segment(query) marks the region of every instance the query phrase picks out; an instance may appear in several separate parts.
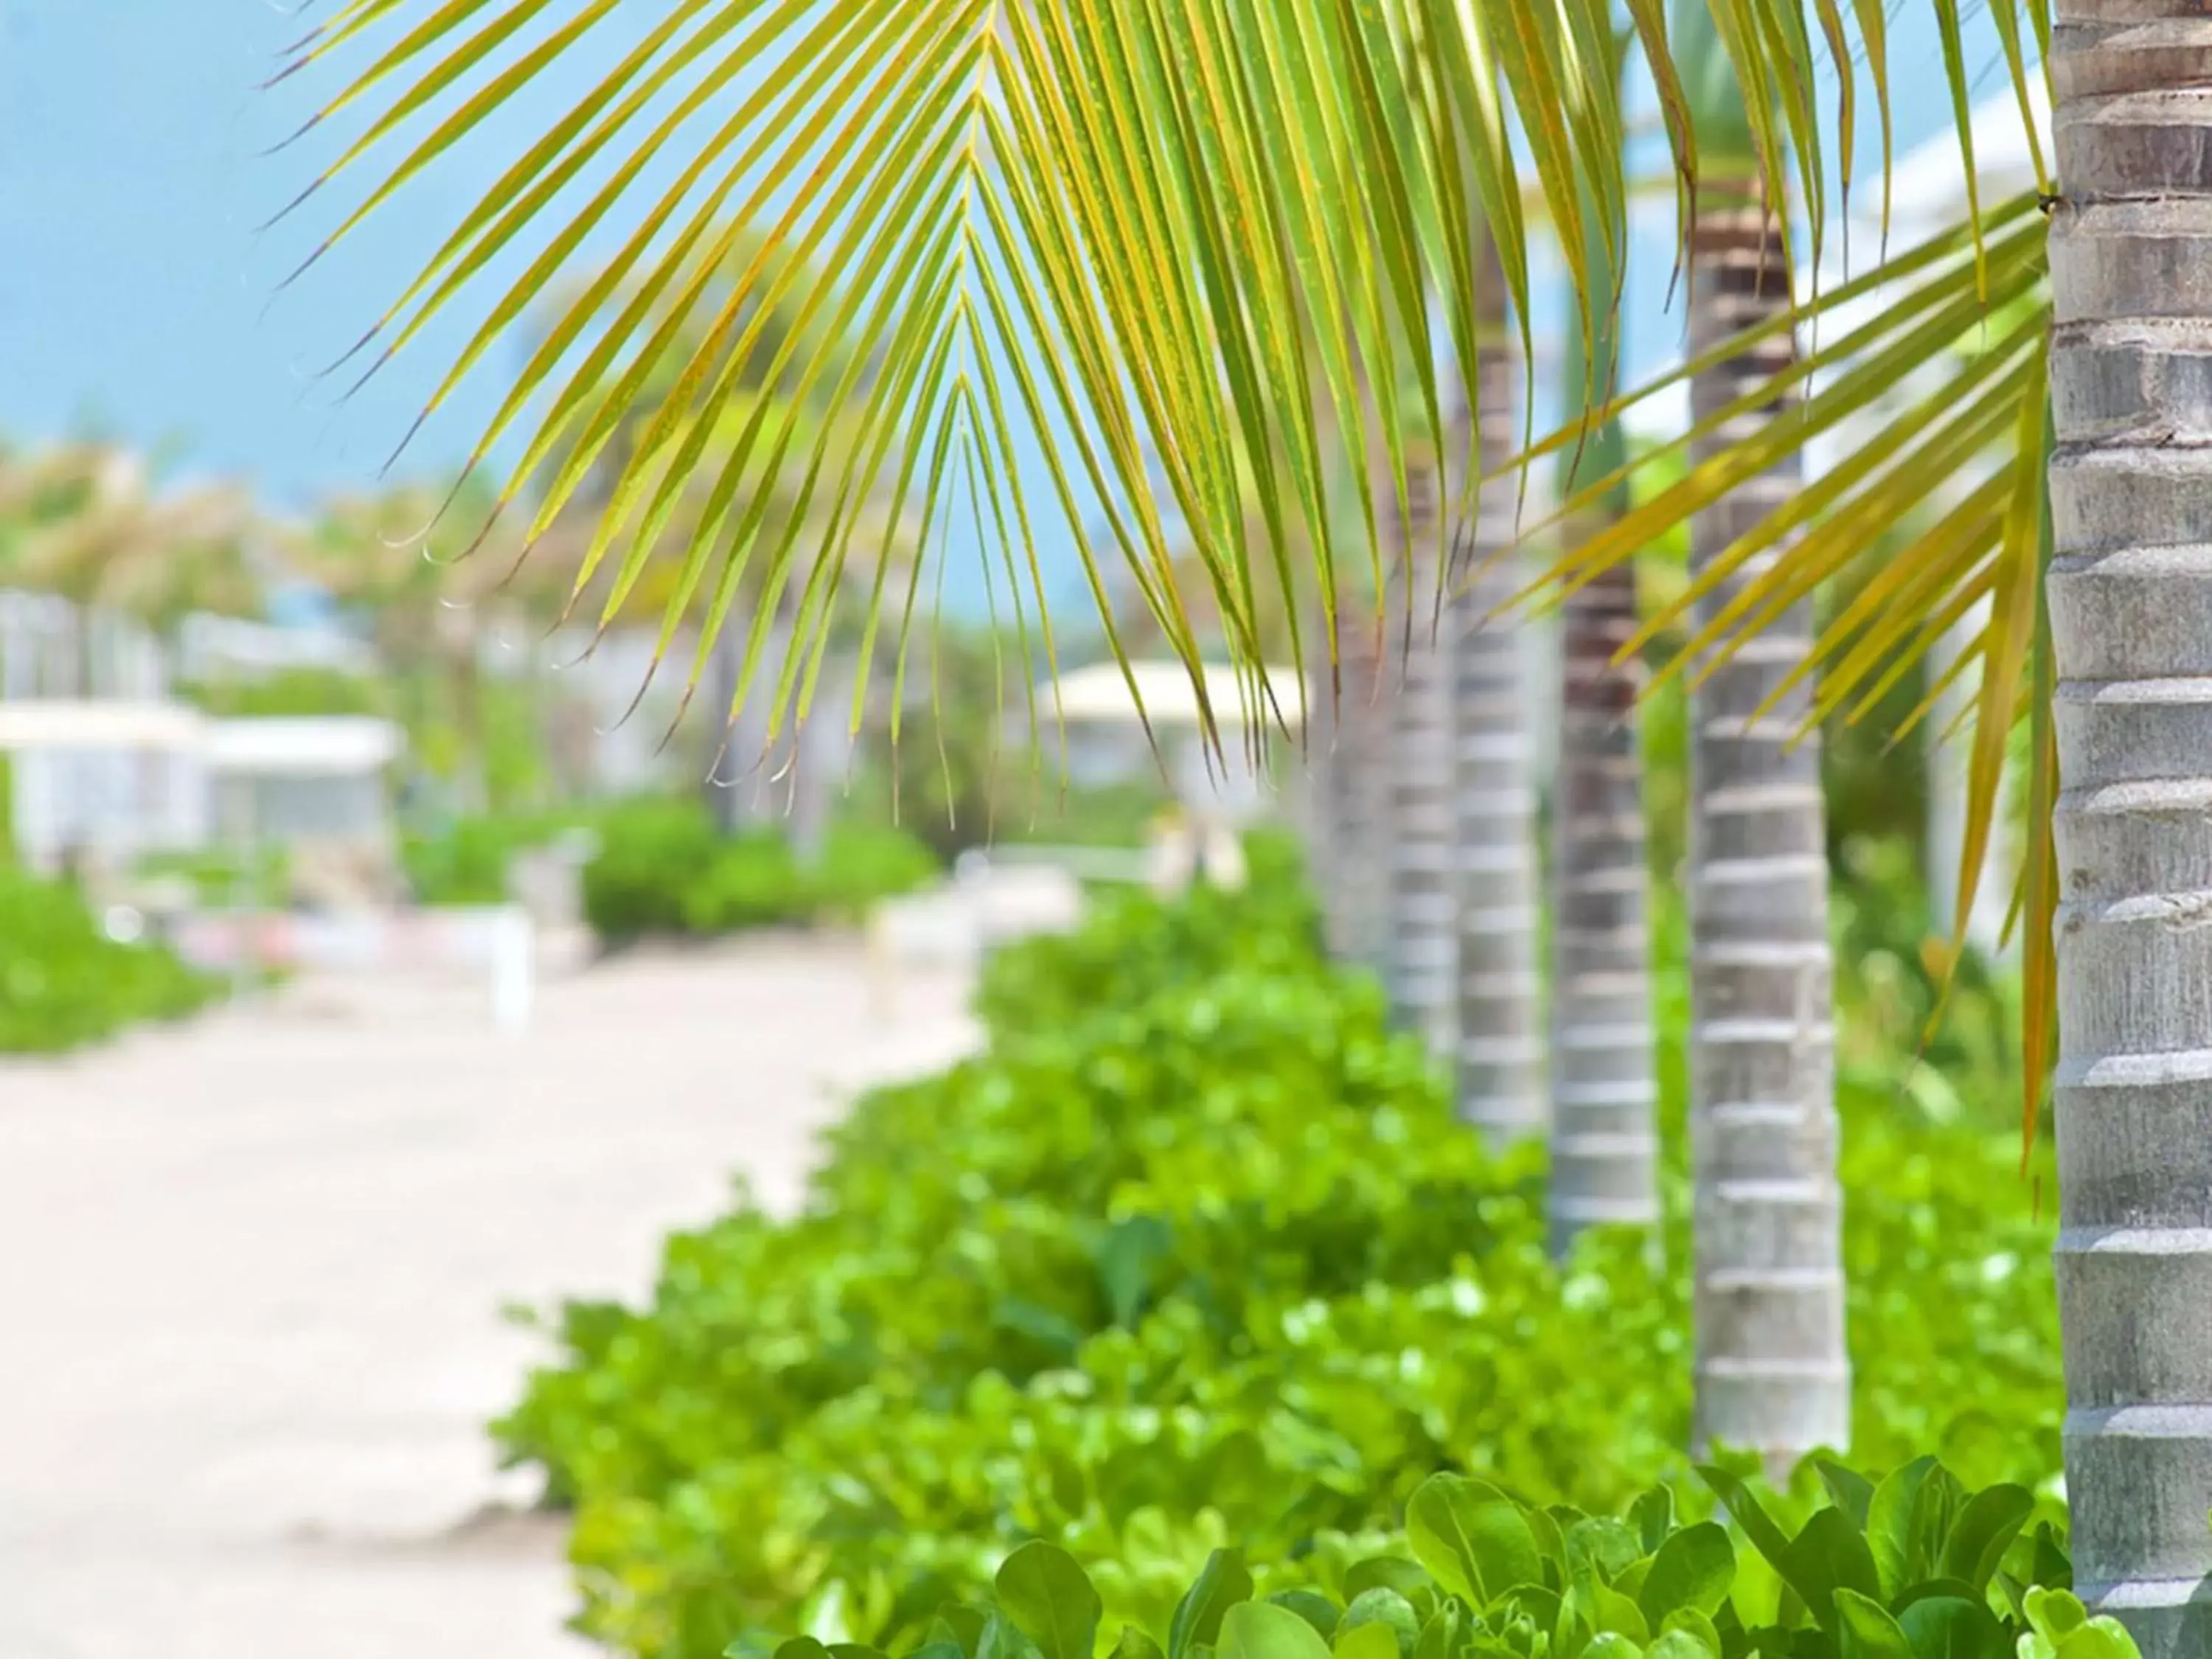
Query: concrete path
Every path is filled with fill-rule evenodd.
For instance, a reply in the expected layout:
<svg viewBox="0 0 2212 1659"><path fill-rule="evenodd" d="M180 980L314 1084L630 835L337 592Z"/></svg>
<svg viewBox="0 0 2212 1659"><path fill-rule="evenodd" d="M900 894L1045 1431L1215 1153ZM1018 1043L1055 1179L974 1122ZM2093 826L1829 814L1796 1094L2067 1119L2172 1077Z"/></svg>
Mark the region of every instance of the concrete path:
<svg viewBox="0 0 2212 1659"><path fill-rule="evenodd" d="M780 1202L799 1192L814 1130L857 1084L939 1066L969 1042L958 974L910 970L886 1021L854 945L781 940L714 956L630 957L544 984L530 1036L495 1036L478 986L301 985L276 1000L60 1064L0 1063L0 1659L572 1659L590 1650L560 1628L570 1604L557 1523L503 1513L530 1486L495 1474L481 1425L509 1401L538 1342L497 1316L502 1304L643 1291L664 1231L715 1214L739 1169Z"/></svg>

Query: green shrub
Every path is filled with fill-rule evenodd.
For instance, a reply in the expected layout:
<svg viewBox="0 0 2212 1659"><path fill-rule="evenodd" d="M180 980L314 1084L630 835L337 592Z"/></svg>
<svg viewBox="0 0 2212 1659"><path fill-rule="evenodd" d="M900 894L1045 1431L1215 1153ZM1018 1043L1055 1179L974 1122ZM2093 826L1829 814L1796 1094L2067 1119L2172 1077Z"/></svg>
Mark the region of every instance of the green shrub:
<svg viewBox="0 0 2212 1659"><path fill-rule="evenodd" d="M374 678L331 668L287 667L260 677L215 678L179 686L179 696L216 718L292 717L380 715L387 713L391 699L387 688Z"/></svg>
<svg viewBox="0 0 2212 1659"><path fill-rule="evenodd" d="M199 904L206 908L283 908L289 901L290 860L286 848L274 844L249 848L216 846L186 851L150 853L137 861L136 873L145 878L174 878L190 885Z"/></svg>
<svg viewBox="0 0 2212 1659"><path fill-rule="evenodd" d="M685 896L702 884L713 862L719 841L711 818L696 801L677 800L633 802L609 812L600 825L599 850L583 875L585 911L591 926L604 937L619 939L686 930Z"/></svg>
<svg viewBox="0 0 2212 1659"><path fill-rule="evenodd" d="M1173 988L1201 984L1233 972L1327 975L1318 914L1301 877L1295 847L1285 836L1261 834L1247 838L1248 882L1243 890L1231 893L1201 884L1176 903L1164 904L1149 892L1125 890L1100 894L1079 931L1024 941L999 952L988 965L976 995L976 1012L994 1036L1013 1036L1028 1029L1055 1028L1094 1013L1121 1012Z"/></svg>
<svg viewBox="0 0 2212 1659"><path fill-rule="evenodd" d="M849 923L861 920L874 904L925 886L939 875L942 867L932 850L912 835L886 823L848 822L831 824L815 866L802 875L811 911L824 919Z"/></svg>
<svg viewBox="0 0 2212 1659"><path fill-rule="evenodd" d="M434 833L412 832L402 839L400 858L411 892L419 902L434 905L472 906L502 904L509 900L509 872L518 854L548 845L568 831L588 828L595 819L592 811L581 808L544 812L460 816Z"/></svg>
<svg viewBox="0 0 2212 1659"><path fill-rule="evenodd" d="M690 799L632 802L608 812L597 824L600 850L583 874L586 919L603 937L623 939L653 934L714 935L769 925L855 920L878 901L924 884L939 867L925 846L894 828L862 823L831 825L817 858L803 865L778 830L766 830L726 836L719 833L703 805Z"/></svg>
<svg viewBox="0 0 2212 1659"><path fill-rule="evenodd" d="M160 945L122 945L107 939L77 891L64 884L42 881L21 870L0 866L0 1053L57 1053L98 1042L137 1022L178 1018L193 1012L219 994L218 983L196 972Z"/></svg>
<svg viewBox="0 0 2212 1659"><path fill-rule="evenodd" d="M652 1306L572 1305L562 1317L564 1363L539 1372L499 1432L511 1457L540 1462L577 1513L574 1543L589 1633L646 1656L707 1659L741 1626L833 1619L860 1639L911 1638L939 1595L972 1595L1023 1539L1053 1539L1109 1577L1142 1552L1155 1589L1224 1543L1293 1557L1328 1534L1391 1526L1419 1480L1437 1468L1483 1475L1538 1500L1609 1511L1683 1467L1689 1412L1686 1197L1673 1171L1663 1267L1635 1236L1594 1234L1562 1269L1546 1257L1539 1155L1491 1159L1454 1121L1424 1055L1389 1030L1377 989L1320 962L1304 900L1261 856L1251 892L1115 904L1080 931L1003 952L982 987L988 1050L939 1077L868 1095L836 1132L803 1214L781 1223L744 1204L714 1225L671 1239ZM1940 1445L1977 1481L2042 1481L2057 1466L2057 1348L2044 1228L2029 1215L2003 1140L1974 1127L1906 1122L1894 1101L1850 1110L1844 1145L1861 1459L1884 1468ZM1670 1115L1679 1121L1686 994L1678 973L1662 980Z"/></svg>
<svg viewBox="0 0 2212 1659"><path fill-rule="evenodd" d="M1481 1480L1438 1474L1412 1495L1402 1534L1327 1538L1302 1559L1253 1568L1236 1548L1216 1549L1195 1573L1163 1576L1114 1561L1090 1571L1067 1551L1038 1540L1012 1551L973 1604L915 1597L906 1650L923 1659L1747 1659L1753 1654L1859 1659L2140 1659L2117 1620L2091 1616L2075 1596L2063 1533L2020 1487L1966 1488L1942 1464L1923 1459L1875 1480L1836 1465L1823 1466L1826 1500L1800 1519L1776 1516L1721 1470L1706 1472L1729 1518L1699 1518L1711 1505L1656 1486L1615 1514L1536 1506ZM882 1659L883 1650L757 1635L732 1646L732 1659ZM1130 1598L1133 1578L1155 1593Z"/></svg>
<svg viewBox="0 0 2212 1659"><path fill-rule="evenodd" d="M675 898L683 931L699 935L714 935L803 920L811 914L811 896L791 848L781 835L770 831L754 831L714 840L701 866L685 880Z"/></svg>

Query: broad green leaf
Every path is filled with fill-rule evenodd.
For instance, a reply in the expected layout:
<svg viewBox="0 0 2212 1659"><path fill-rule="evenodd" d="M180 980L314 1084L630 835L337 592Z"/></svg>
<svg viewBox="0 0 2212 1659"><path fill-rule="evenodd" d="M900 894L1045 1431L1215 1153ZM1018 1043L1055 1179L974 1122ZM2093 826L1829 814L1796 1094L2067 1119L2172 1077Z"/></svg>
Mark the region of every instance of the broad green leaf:
<svg viewBox="0 0 2212 1659"><path fill-rule="evenodd" d="M1663 1486L1654 1487L1639 1495L1630 1506L1629 1517L1638 1531L1644 1551L1648 1554L1657 1552L1669 1535L1674 1525L1674 1504L1672 1490Z"/></svg>
<svg viewBox="0 0 2212 1659"><path fill-rule="evenodd" d="M1542 1582L1555 1588L1565 1584L1567 1576L1569 1553L1565 1531L1583 1518L1572 1511L1528 1509L1522 1511L1545 1566Z"/></svg>
<svg viewBox="0 0 2212 1659"><path fill-rule="evenodd" d="M1343 1610L1328 1597L1312 1590L1295 1589L1275 1593L1267 1598L1268 1604L1285 1608L1306 1621L1326 1641L1331 1639L1342 1619Z"/></svg>
<svg viewBox="0 0 2212 1659"><path fill-rule="evenodd" d="M1843 1588L1835 1593L1834 1599L1842 1659L1918 1659L1903 1628L1877 1601L1850 1589Z"/></svg>
<svg viewBox="0 0 2212 1659"><path fill-rule="evenodd" d="M947 1603L938 1609L924 1638L929 1644L947 1643L958 1647L970 1659L975 1659L988 1615L979 1608L957 1603Z"/></svg>
<svg viewBox="0 0 2212 1659"><path fill-rule="evenodd" d="M1895 1469L1880 1483L1869 1504L1865 1535L1876 1565L1882 1599L1893 1599L1909 1585L1929 1575L1936 1565L1918 1551L1914 1525L1921 1492L1937 1466L1933 1457L1924 1457Z"/></svg>
<svg viewBox="0 0 2212 1659"><path fill-rule="evenodd" d="M1117 1640L1114 1652L1114 1659L1165 1659L1158 1643L1147 1633L1133 1626L1125 1625Z"/></svg>
<svg viewBox="0 0 2212 1659"><path fill-rule="evenodd" d="M1152 1294L1153 1270L1170 1255L1173 1237L1169 1224L1155 1215L1136 1215L1118 1219L1108 1227L1098 1251L1098 1273L1117 1323L1132 1323Z"/></svg>
<svg viewBox="0 0 2212 1659"><path fill-rule="evenodd" d="M1837 1622L1835 1595L1841 1589L1853 1590L1878 1601L1881 1591L1875 1559L1866 1540L1843 1511L1831 1507L1817 1510L1790 1545L1778 1569L1824 1627L1833 1630Z"/></svg>
<svg viewBox="0 0 2212 1659"><path fill-rule="evenodd" d="M1829 1459L1822 1458L1815 1461L1816 1469L1834 1504L1850 1516L1854 1524L1864 1531L1867 1525L1875 1489L1874 1484L1857 1473Z"/></svg>
<svg viewBox="0 0 2212 1659"><path fill-rule="evenodd" d="M2004 1555L2034 1509L2034 1497L2025 1487L2001 1485L1984 1490L1969 1500L1953 1523L1943 1548L1942 1572L1972 1584L1977 1593L1985 1590Z"/></svg>
<svg viewBox="0 0 2212 1659"><path fill-rule="evenodd" d="M1662 1639L1672 1636L1686 1637L1701 1648L1717 1656L1726 1653L1726 1645L1715 1619L1692 1608L1679 1608L1668 1614L1661 1629Z"/></svg>
<svg viewBox="0 0 2212 1659"><path fill-rule="evenodd" d="M1770 1516L1741 1478L1716 1466L1698 1466L1696 1473L1723 1504L1729 1521L1742 1533L1767 1562L1787 1577L1784 1561L1791 1542Z"/></svg>
<svg viewBox="0 0 2212 1659"><path fill-rule="evenodd" d="M1419 1636L1422 1621L1415 1603L1395 1589L1377 1583L1355 1594L1338 1626L1336 1639L1340 1648L1351 1634L1364 1628L1378 1628L1389 1632L1402 1659L1410 1659ZM1434 1601L1433 1589L1426 1591L1424 1600ZM1364 1652L1356 1659L1370 1659Z"/></svg>
<svg viewBox="0 0 2212 1659"><path fill-rule="evenodd" d="M1435 1593L1435 1580L1418 1562L1401 1556L1389 1555L1368 1558L1355 1564L1345 1573L1346 1594L1355 1598L1377 1588L1390 1589L1415 1606Z"/></svg>
<svg viewBox="0 0 2212 1659"><path fill-rule="evenodd" d="M1735 1574L1735 1552L1724 1526L1705 1521L1675 1533L1661 1546L1642 1584L1638 1599L1645 1615L1656 1626L1662 1626L1669 1616L1685 1608L1711 1616L1726 1599Z"/></svg>
<svg viewBox="0 0 2212 1659"><path fill-rule="evenodd" d="M1955 1597L1929 1597L1914 1601L1902 1609L1897 1617L1908 1641L1911 1659L2008 1659L2005 1631L1984 1601Z"/></svg>
<svg viewBox="0 0 2212 1659"><path fill-rule="evenodd" d="M1455 1659L1462 1631L1462 1602L1448 1599L1441 1604L1424 1624L1414 1647L1414 1659Z"/></svg>
<svg viewBox="0 0 2212 1659"><path fill-rule="evenodd" d="M1332 1648L1333 1659L1406 1659L1412 1652L1412 1640L1403 1641L1389 1623L1377 1621L1356 1624L1340 1621Z"/></svg>
<svg viewBox="0 0 2212 1659"><path fill-rule="evenodd" d="M1643 1555L1638 1539L1627 1522L1609 1517L1586 1517L1573 1523L1564 1534L1568 1561L1589 1561L1608 1584Z"/></svg>
<svg viewBox="0 0 2212 1659"><path fill-rule="evenodd" d="M1214 1649L1218 1659L1330 1659L1330 1647L1307 1620L1286 1608L1269 1603L1246 1601L1230 1607L1222 1620L1219 1639Z"/></svg>
<svg viewBox="0 0 2212 1659"><path fill-rule="evenodd" d="M1593 1611L1592 1625L1598 1632L1622 1635L1641 1644L1650 1636L1650 1626L1635 1601L1603 1583L1591 1585L1590 1602Z"/></svg>
<svg viewBox="0 0 2212 1659"><path fill-rule="evenodd" d="M1444 1588L1477 1607L1519 1584L1543 1583L1543 1559L1522 1509L1484 1482L1440 1474L1425 1480L1409 1503L1407 1521L1407 1539L1418 1559Z"/></svg>
<svg viewBox="0 0 2212 1659"><path fill-rule="evenodd" d="M1168 1659L1182 1659L1194 1647L1216 1644L1224 1615L1231 1607L1250 1600L1254 1583L1239 1551L1224 1549L1213 1551L1199 1576L1178 1603L1170 1625Z"/></svg>
<svg viewBox="0 0 2212 1659"><path fill-rule="evenodd" d="M1044 1659L1092 1659L1103 1604L1086 1573L1067 1552L1041 1540L1019 1546L1000 1567L994 1579L998 1606L1036 1644Z"/></svg>

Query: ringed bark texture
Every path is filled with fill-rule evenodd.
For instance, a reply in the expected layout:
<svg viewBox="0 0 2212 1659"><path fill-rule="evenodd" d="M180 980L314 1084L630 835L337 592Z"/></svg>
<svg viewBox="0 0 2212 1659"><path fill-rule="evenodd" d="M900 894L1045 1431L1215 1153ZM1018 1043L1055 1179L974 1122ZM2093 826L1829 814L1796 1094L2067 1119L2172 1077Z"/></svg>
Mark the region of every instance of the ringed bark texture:
<svg viewBox="0 0 2212 1659"><path fill-rule="evenodd" d="M1696 1439L1756 1450L1780 1474L1814 1448L1847 1445L1850 1381L1844 1334L1824 822L1818 742L1796 736L1811 699L1809 680L1763 714L1769 696L1809 651L1814 623L1808 603L1787 612L1705 679L1691 697L1692 1124L1695 1177ZM1691 236L1691 351L1700 355L1789 305L1791 286L1778 223L1762 203L1706 185ZM1692 525L1692 568L1702 569L1801 487L1796 460L1746 483ZM1717 364L1692 381L1692 418L1701 420L1769 380L1795 349L1786 332ZM1771 407L1735 417L1693 448L1693 461L1790 411ZM1709 618L1774 558L1769 552L1721 584L1699 609Z"/></svg>
<svg viewBox="0 0 2212 1659"><path fill-rule="evenodd" d="M1311 619L1312 649L1317 657L1307 678L1304 726L1303 830L1307 865L1320 902L1325 946L1331 959L1341 962L1353 958L1356 932L1347 887L1348 870L1336 855L1345 837L1348 803L1340 797L1346 781L1345 767L1334 753L1338 734L1337 666L1328 653L1323 617L1317 607Z"/></svg>
<svg viewBox="0 0 2212 1659"><path fill-rule="evenodd" d="M1326 880L1340 911L1340 947L1346 962L1387 976L1390 928L1390 872L1393 839L1389 811L1388 709L1391 689L1371 608L1347 600L1340 611L1340 693L1332 719L1330 797L1334 808L1329 839L1330 871Z"/></svg>
<svg viewBox="0 0 2212 1659"><path fill-rule="evenodd" d="M1394 680L1389 722L1390 896L1390 991L1399 1018L1440 1057L1450 1054L1456 1028L1455 994L1457 955L1452 746L1453 641L1439 615L1439 482L1431 468L1413 468L1404 507L1390 503L1395 566L1390 575L1390 637L1384 641Z"/></svg>
<svg viewBox="0 0 2212 1659"><path fill-rule="evenodd" d="M1564 1255L1577 1233L1593 1224L1654 1224L1659 1217L1654 1113L1656 1096L1646 910L1647 866L1634 666L1613 660L1638 627L1634 566L1623 563L1597 577L1563 604L1560 749L1553 800L1554 850L1551 1232L1554 1252Z"/></svg>
<svg viewBox="0 0 2212 1659"><path fill-rule="evenodd" d="M1533 720L1521 641L1505 610L1521 585L1516 562L1501 555L1513 537L1519 487L1517 477L1506 474L1483 487L1477 502L1471 578L1453 599L1452 780L1454 830L1457 843L1457 1107L1461 1117L1500 1146L1544 1133L1547 1123L1536 945L1539 878L1534 840L1536 801ZM1512 355L1507 342L1502 276L1487 250L1480 274L1484 304L1473 409L1480 454L1489 463L1513 454L1519 437Z"/></svg>
<svg viewBox="0 0 2212 1659"><path fill-rule="evenodd" d="M2056 1255L2069 1401L2064 1442L2077 1582L2084 1598L2127 1623L2148 1659L2212 1654L2212 21L2203 7L2162 0L2065 0L2051 54L2060 189L2050 239L2056 321L2051 363L2056 448L2050 473L2054 553L2046 587L2058 680L2055 717L2062 788L2055 815L2061 902L2056 927L2061 1044L2055 1094L2063 1224Z"/></svg>

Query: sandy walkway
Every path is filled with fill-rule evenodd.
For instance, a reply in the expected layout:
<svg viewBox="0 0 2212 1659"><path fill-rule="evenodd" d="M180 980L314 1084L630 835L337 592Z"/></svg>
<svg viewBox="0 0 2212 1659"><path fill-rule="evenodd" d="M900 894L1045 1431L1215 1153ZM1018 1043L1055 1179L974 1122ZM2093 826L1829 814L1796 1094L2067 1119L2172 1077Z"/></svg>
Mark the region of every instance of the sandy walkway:
<svg viewBox="0 0 2212 1659"><path fill-rule="evenodd" d="M461 1524L516 1486L495 1476L480 1425L510 1397L535 1344L495 1316L503 1301L641 1291L664 1230L713 1214L741 1167L772 1197L796 1191L813 1128L854 1083L939 1064L968 1040L955 975L911 973L889 1025L873 1016L855 950L794 941L712 957L631 959L544 986L531 1036L495 1036L477 988L301 987L278 1006L235 1012L59 1066L0 1065L0 1656L11 1659L550 1659L587 1651L557 1627L569 1604L556 1528L535 1520Z"/></svg>

